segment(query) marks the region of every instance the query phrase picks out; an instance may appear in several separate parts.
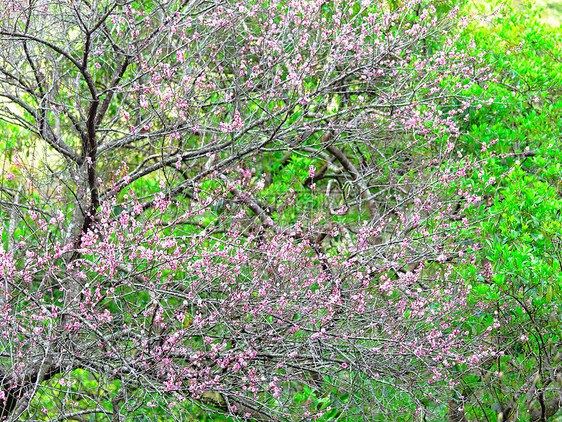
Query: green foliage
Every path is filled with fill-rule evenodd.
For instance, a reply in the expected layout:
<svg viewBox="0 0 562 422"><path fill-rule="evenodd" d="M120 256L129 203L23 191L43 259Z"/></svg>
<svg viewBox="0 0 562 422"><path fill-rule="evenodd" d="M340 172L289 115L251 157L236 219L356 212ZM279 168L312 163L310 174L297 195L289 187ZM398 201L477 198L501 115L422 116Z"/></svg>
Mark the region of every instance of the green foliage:
<svg viewBox="0 0 562 422"><path fill-rule="evenodd" d="M471 186L482 198L480 205L470 216L480 222L471 235L482 247L482 260L479 265L491 267L491 278L473 278L469 267L460 275L473 283L472 302L482 304L482 312L469 317L468 324L474 335L492 327L491 335L503 354L483 368L483 372L465 377L461 391L467 396L475 398L481 403L469 409L467 416L494 420L502 405L521 406L526 409L521 388L544 359L551 359L555 352L551 345L560 341L558 306L562 297L561 212L562 154L560 142L562 131L562 31L548 27L538 21L538 11L529 4L523 9L505 9L489 24L473 25L470 32L481 49L486 52L495 77L481 89L491 101L489 105L471 112L465 127L469 134L465 147L468 154L487 158L477 178L466 180L466 187Z"/></svg>
<svg viewBox="0 0 562 422"><path fill-rule="evenodd" d="M539 296L549 285L558 290L556 279L560 264L557 245L559 240L561 221L560 185L562 176L562 165L559 140L562 129L562 56L561 48L562 34L559 30L549 28L538 21L536 9L528 13L513 10L507 19L500 19L492 26L480 26L472 29L477 41L483 50L489 50L490 61L496 71L496 82L491 82L485 91L495 102L472 114L469 129L468 150L475 154L485 150L493 152L483 169L479 180L472 181L475 185L482 181L495 180L480 191L487 203L481 208L483 221L480 227L480 234L485 240L486 257L492 264L498 280L517 279L515 287L523 284Z"/></svg>

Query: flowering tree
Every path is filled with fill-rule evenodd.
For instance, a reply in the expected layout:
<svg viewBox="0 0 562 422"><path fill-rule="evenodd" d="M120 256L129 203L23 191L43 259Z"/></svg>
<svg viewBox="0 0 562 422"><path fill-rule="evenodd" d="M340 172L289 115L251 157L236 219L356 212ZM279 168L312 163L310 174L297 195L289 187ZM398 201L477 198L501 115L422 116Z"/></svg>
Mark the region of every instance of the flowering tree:
<svg viewBox="0 0 562 422"><path fill-rule="evenodd" d="M456 272L458 264L479 264L473 247L461 240L468 223L464 211L482 199L461 181L480 167L457 149L463 118L478 99L469 95L472 85L486 83L486 71L470 48L458 50L454 32L462 22L455 9L439 14L430 2L413 0L391 10L380 4L335 1L153 2L42 0L27 3L13 0L0 12L0 94L6 141L1 189L3 225L0 269L2 314L0 416L9 420L140 420L140 414L172 419L203 408L244 420L267 420L350 417L354 420L410 416L425 420L447 409L450 420L463 420L456 388L460 374L479 365L487 356L486 336L467 335L469 283Z"/></svg>

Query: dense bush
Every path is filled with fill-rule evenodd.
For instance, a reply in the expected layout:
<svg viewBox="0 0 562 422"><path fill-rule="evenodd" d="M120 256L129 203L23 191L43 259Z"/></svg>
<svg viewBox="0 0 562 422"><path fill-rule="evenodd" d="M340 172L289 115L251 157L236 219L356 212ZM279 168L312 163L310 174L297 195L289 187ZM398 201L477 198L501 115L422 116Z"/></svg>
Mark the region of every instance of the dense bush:
<svg viewBox="0 0 562 422"><path fill-rule="evenodd" d="M492 19L471 29L480 48L488 52L488 61L494 66L495 78L484 90L495 102L472 112L466 128L468 132L466 147L472 155L489 158L478 179L466 180L467 184L477 187L488 181L480 192L483 198L481 209L470 217L481 220L471 238L481 243L483 257L490 267L490 278L480 280L472 291L472 300L486 303L493 311L474 319L474 323L497 325L493 341L496 354L485 366L463 381L464 387L459 392L471 409L466 416L470 418L495 420L501 414L504 420L549 420L560 409L560 331L561 265L560 244L561 210L560 185L562 173L560 136L562 125L562 80L561 31L540 23L537 10L529 5L522 9L500 9Z"/></svg>

